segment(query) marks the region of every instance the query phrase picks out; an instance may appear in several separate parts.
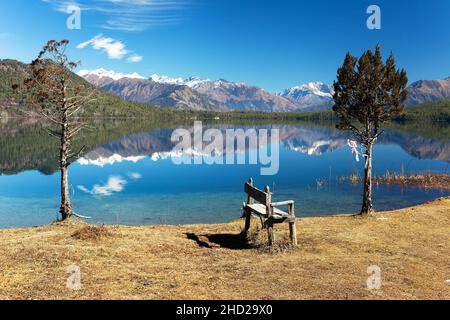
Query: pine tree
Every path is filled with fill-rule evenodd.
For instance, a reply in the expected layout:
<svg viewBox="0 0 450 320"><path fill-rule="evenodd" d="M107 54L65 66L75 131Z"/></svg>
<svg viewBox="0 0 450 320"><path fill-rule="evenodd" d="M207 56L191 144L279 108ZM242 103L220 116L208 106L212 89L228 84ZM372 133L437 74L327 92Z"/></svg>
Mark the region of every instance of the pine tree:
<svg viewBox="0 0 450 320"><path fill-rule="evenodd" d="M401 114L404 109L403 103L407 97L406 87L408 82L406 70L397 70L393 54L387 59L386 64L383 63L380 46L378 45L374 53L369 49L358 59L348 53L345 58L343 65L337 70L337 79L334 83L334 97L335 105L333 109L338 119L337 129L352 131L356 139L365 148L365 162L364 193L361 214L367 214L373 211L372 198L372 163L373 145L382 133L382 128L393 116Z"/></svg>

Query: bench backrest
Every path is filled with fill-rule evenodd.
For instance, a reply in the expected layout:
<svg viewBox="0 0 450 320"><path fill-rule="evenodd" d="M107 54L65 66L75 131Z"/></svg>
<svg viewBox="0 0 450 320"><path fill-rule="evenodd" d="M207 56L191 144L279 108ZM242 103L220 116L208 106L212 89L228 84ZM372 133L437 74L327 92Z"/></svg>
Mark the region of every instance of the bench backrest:
<svg viewBox="0 0 450 320"><path fill-rule="evenodd" d="M245 192L248 196L248 203L251 204L253 203L253 199L260 203L264 205L269 209L270 209L271 199L271 195L270 190L268 186L265 188L265 192L253 186L253 181L251 178L249 181L245 183Z"/></svg>

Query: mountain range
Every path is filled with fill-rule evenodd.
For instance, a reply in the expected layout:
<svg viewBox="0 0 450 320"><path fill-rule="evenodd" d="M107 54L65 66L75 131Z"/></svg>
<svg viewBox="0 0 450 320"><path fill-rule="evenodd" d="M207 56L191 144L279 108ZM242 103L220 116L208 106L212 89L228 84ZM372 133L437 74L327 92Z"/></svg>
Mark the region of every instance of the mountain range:
<svg viewBox="0 0 450 320"><path fill-rule="evenodd" d="M77 73L92 84L105 91L113 93L117 95L125 100L138 103L149 104L164 108L173 108L185 110L207 110L228 111L226 106L201 94L187 86L183 85L155 82L133 74L128 75L114 74L103 69L87 73L82 71Z"/></svg>
<svg viewBox="0 0 450 320"><path fill-rule="evenodd" d="M248 110L271 112L314 111L331 109L333 102L333 88L321 82L312 82L308 84L291 87L279 93L271 93L255 86L240 82L232 82L221 79L214 80L192 77L185 79L154 75L148 78L142 76L136 73L125 74L103 69L98 69L93 71L83 70L73 75L73 80L80 84L94 86L101 89L96 98L86 109L85 115L132 116L150 112L157 112L157 109L146 107L152 105L162 108L173 108L181 110L211 110L215 111ZM12 85L23 81L29 75L29 66L16 60L0 60L0 112L6 111L14 113L18 107L16 94L12 91ZM442 80L422 80L412 83L408 88L408 99L405 103L409 106L446 99L450 99L450 77Z"/></svg>
<svg viewBox="0 0 450 320"><path fill-rule="evenodd" d="M234 110L247 110L271 112L312 111L326 109L332 107L332 88L320 82L289 88L281 93L274 94L255 86L240 82L230 82L222 79L214 80L192 77L185 79L154 75L147 79L137 74L123 74L103 69L99 69L91 71L84 70L77 73L82 77L99 88L106 91L111 92L129 101L151 104L164 108L170 107L178 109L225 111Z"/></svg>
<svg viewBox="0 0 450 320"><path fill-rule="evenodd" d="M117 73L103 69L98 69L93 71L83 70L77 74L99 88L117 95L128 101L155 105L162 108L173 108L185 110L212 110L216 111L247 110L270 112L281 112L329 110L333 105L333 88L321 82L314 82L289 88L279 93L272 93L252 85L240 82L232 82L222 79L214 80L191 77L186 79L161 76L155 74L148 78L143 77L136 73L128 74ZM445 99L450 99L450 78L442 80L422 80L412 83L408 88L408 96L407 105L413 105Z"/></svg>

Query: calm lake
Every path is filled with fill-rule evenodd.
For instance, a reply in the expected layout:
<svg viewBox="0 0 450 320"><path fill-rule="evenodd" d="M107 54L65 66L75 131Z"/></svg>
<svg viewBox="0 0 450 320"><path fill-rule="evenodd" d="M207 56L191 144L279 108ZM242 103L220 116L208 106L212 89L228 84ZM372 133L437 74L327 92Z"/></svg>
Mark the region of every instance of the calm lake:
<svg viewBox="0 0 450 320"><path fill-rule="evenodd" d="M359 212L363 186L339 181L339 177L363 173L363 161L357 163L347 144L348 133L335 130L332 125L315 124L227 125L217 123L208 125L221 130L233 128L278 129L280 134L279 173L273 176L260 176L261 165L175 165L169 155L175 144L171 140L172 131L178 126L157 124L111 122L96 124L74 144L74 149L87 145L86 153L71 165L70 174L73 205L76 213L92 217L92 223L136 225L213 223L226 222L240 217L242 205L246 198L243 189L244 182L251 176L259 188L269 185L276 200L296 200L296 216L324 215ZM38 123L10 123L0 124L0 228L24 227L48 224L56 219L59 206L59 178L56 141ZM439 129L431 129L426 134L397 128L387 130L374 148L374 175L381 175L388 172L409 174L420 172L449 173L450 141L435 134ZM374 186L374 205L377 210L393 209L418 204L450 193L438 190L422 190L417 188ZM255 150L250 147L235 152L251 155Z"/></svg>

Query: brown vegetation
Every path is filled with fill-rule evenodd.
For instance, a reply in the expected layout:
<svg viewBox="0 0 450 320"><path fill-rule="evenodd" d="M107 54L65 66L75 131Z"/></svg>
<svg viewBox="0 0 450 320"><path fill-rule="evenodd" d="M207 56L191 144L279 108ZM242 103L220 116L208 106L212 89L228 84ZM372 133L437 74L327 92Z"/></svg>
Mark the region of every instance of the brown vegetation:
<svg viewBox="0 0 450 320"><path fill-rule="evenodd" d="M227 224L209 225L126 227L122 226L90 227L74 220L37 228L6 230L0 230L0 299L420 299L449 299L450 257L450 240L448 236L450 221L450 199L446 198L416 207L361 217L345 216L304 218L297 220L299 247L291 250L286 244L288 233L282 226L277 231L278 250L270 252L264 247L266 233L253 229L248 243L240 233L245 223L241 220ZM367 289L367 267L377 265L381 268L382 289L371 291ZM66 288L68 269L72 265L80 266L82 290L72 291ZM101 240L91 241L100 235ZM257 220L252 225L259 226Z"/></svg>
<svg viewBox="0 0 450 320"><path fill-rule="evenodd" d="M432 189L443 190L450 191L450 175L446 174L419 174L409 175L386 173L385 175L373 177L373 185L386 185L391 186L395 185L405 187L418 187L425 190ZM363 182L363 177L359 176L353 175L352 176L339 178L338 181L349 181L355 184Z"/></svg>
<svg viewBox="0 0 450 320"><path fill-rule="evenodd" d="M105 226L85 226L80 229L76 230L71 236L76 239L81 240L92 240L97 241L106 238L110 237L113 235L111 231Z"/></svg>

